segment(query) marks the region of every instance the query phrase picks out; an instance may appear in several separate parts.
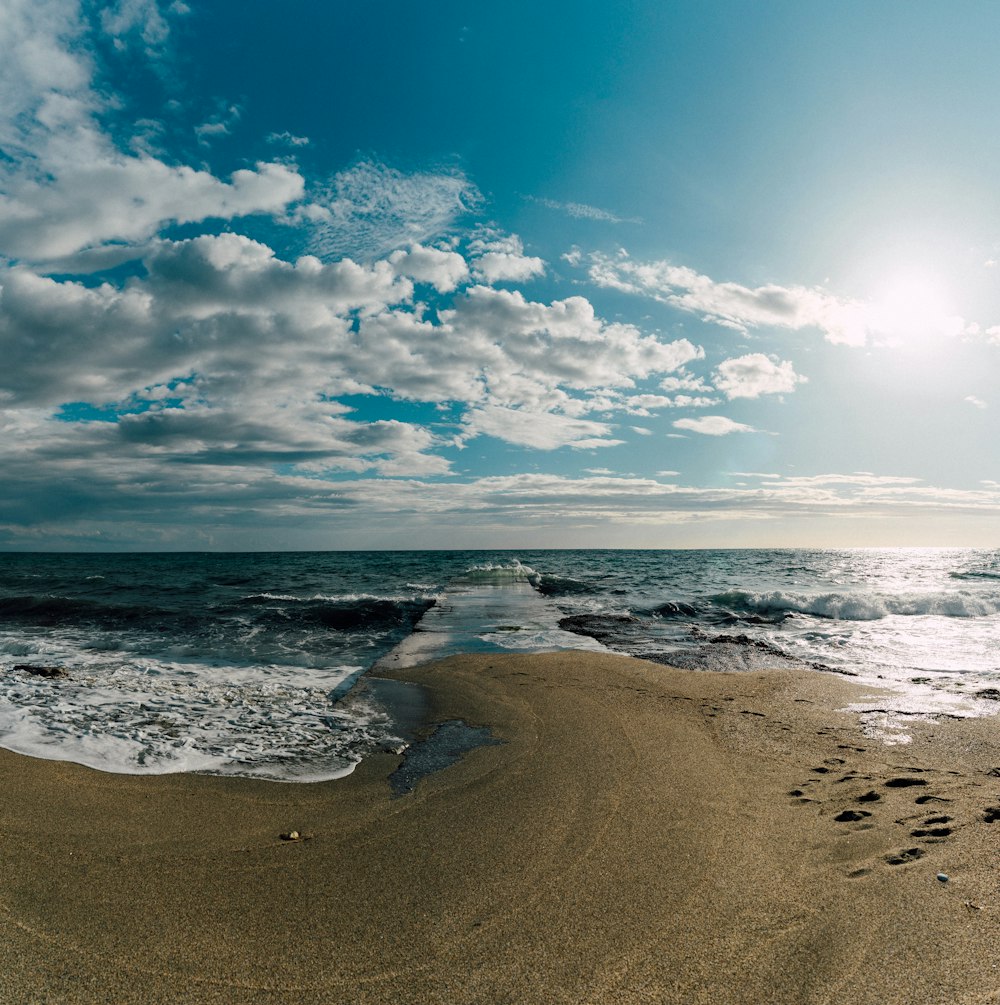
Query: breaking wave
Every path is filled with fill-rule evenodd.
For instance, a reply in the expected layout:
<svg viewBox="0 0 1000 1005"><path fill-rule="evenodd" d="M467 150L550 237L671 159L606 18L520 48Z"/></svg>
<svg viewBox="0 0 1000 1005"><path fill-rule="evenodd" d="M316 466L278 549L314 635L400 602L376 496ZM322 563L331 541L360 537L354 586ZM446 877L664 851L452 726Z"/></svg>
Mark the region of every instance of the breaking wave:
<svg viewBox="0 0 1000 1005"><path fill-rule="evenodd" d="M1000 595L986 596L963 592L942 592L902 595L830 593L813 596L805 596L778 591L763 593L735 590L710 597L715 605L738 615L747 614L776 619L797 614L844 621L874 621L891 616L933 616L963 618L987 617L1000 612Z"/></svg>

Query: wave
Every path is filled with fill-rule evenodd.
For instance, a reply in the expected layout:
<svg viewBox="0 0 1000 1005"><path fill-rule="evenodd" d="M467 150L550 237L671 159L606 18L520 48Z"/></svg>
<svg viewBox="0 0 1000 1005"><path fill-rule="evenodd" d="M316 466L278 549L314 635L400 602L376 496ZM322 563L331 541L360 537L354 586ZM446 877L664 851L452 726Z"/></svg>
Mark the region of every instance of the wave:
<svg viewBox="0 0 1000 1005"><path fill-rule="evenodd" d="M336 630L384 630L402 627L412 628L435 602L430 598L394 599L370 597L328 599L319 597L305 599L275 595L259 595L243 599L245 604L256 607L254 620L267 626L314 625Z"/></svg>
<svg viewBox="0 0 1000 1005"><path fill-rule="evenodd" d="M394 595L386 594L356 593L332 594L315 593L308 597L290 594L280 594L268 592L249 594L241 598L240 604L254 606L275 602L287 604L308 604L317 602L348 603L373 601L405 604L416 601L434 602L438 597L440 592L433 592L433 588L429 587L416 593L398 594Z"/></svg>
<svg viewBox="0 0 1000 1005"><path fill-rule="evenodd" d="M466 570L456 578L455 582L459 584L484 585L506 585L514 583L524 583L532 585L537 585L541 577L535 570L515 559L513 563L503 565L490 563L472 566Z"/></svg>
<svg viewBox="0 0 1000 1005"><path fill-rule="evenodd" d="M233 606L193 610L126 604L118 604L57 596L30 595L0 598L0 625L39 628L79 627L109 632L139 631L165 635L183 634L193 638L207 632L214 637L223 624L235 617L239 623L265 627L320 626L336 630L387 630L412 627L435 601L432 597L409 597L389 598L364 595L333 598L318 596L306 599L277 594L259 594L243 598Z"/></svg>
<svg viewBox="0 0 1000 1005"><path fill-rule="evenodd" d="M538 577L538 581L534 584L541 594L548 596L569 596L587 594L600 594L606 591L595 585L567 576L545 574Z"/></svg>
<svg viewBox="0 0 1000 1005"><path fill-rule="evenodd" d="M0 624L10 623L35 627L52 628L80 625L108 630L119 630L140 626L160 631L166 628L189 629L201 621L197 615L145 605L117 604L53 595L25 595L0 598Z"/></svg>
<svg viewBox="0 0 1000 1005"><path fill-rule="evenodd" d="M689 604L681 602L667 602L650 609L644 613L664 619L685 619L698 617L700 613L697 608Z"/></svg>
<svg viewBox="0 0 1000 1005"><path fill-rule="evenodd" d="M738 616L747 615L776 619L795 614L803 614L826 619L850 621L874 621L890 616L935 616L961 618L989 617L1000 612L1000 596L983 597L961 592L941 592L905 595L856 594L831 593L813 596L789 594L778 591L763 593L735 590L710 597L712 603Z"/></svg>

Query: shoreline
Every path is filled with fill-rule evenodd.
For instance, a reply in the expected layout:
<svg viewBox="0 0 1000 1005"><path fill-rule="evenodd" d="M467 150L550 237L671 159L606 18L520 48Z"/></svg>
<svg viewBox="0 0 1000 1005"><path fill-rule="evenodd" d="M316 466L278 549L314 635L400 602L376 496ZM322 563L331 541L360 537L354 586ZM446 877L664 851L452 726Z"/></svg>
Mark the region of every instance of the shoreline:
<svg viewBox="0 0 1000 1005"><path fill-rule="evenodd" d="M197 775L114 775L0 751L0 939L0 1001L278 1003L476 1002L833 1002L1000 1002L1000 751L993 719L919 725L907 747L886 747L863 737L854 714L838 711L858 689L807 670L730 674L674 670L627 657L572 653L457 656L390 675L425 688L432 720L455 719L490 728L503 744L474 748L460 763L420 779L414 792L391 799L387 779L401 758L376 754L336 781L304 784Z"/></svg>

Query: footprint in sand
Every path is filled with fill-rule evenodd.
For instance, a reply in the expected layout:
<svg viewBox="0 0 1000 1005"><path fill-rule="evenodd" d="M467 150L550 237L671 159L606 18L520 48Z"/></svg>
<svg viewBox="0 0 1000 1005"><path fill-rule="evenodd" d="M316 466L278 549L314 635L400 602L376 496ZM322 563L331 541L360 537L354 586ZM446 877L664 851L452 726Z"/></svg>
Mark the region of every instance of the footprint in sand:
<svg viewBox="0 0 1000 1005"><path fill-rule="evenodd" d="M948 803L953 800L933 795L923 795L916 798L914 802L918 805L925 805L932 802L941 803Z"/></svg>
<svg viewBox="0 0 1000 1005"><path fill-rule="evenodd" d="M852 810L844 810L833 818L837 822L852 822L859 821L872 816L871 812Z"/></svg>
<svg viewBox="0 0 1000 1005"><path fill-rule="evenodd" d="M885 856L886 863L893 866L907 863L918 859L924 856L925 850L918 848L903 849L897 853Z"/></svg>
<svg viewBox="0 0 1000 1005"><path fill-rule="evenodd" d="M937 826L929 827L925 826L914 829L910 832L912 837L923 838L943 838L952 834L953 828L945 826ZM951 818L944 817L943 821L949 821Z"/></svg>

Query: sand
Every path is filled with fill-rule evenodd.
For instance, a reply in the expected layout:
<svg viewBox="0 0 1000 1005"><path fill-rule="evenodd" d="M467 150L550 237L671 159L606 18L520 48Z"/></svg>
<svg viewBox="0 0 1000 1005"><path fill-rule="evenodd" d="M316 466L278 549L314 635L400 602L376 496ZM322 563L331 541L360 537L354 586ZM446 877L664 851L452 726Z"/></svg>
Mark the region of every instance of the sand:
<svg viewBox="0 0 1000 1005"><path fill-rule="evenodd" d="M722 674L676 671L624 657L565 653L549 655L463 656L405 673L429 688L433 717L489 725L504 744L475 749L458 764L422 779L411 794L391 799L386 778L400 760L388 754L369 759L348 779L310 786L193 776L127 777L0 752L0 1000L4 1003L450 1003L935 1003L1000 1003L1000 746L996 719L924 725L908 747L887 747L863 737L854 716L836 710L858 696L848 683L813 672Z"/></svg>

